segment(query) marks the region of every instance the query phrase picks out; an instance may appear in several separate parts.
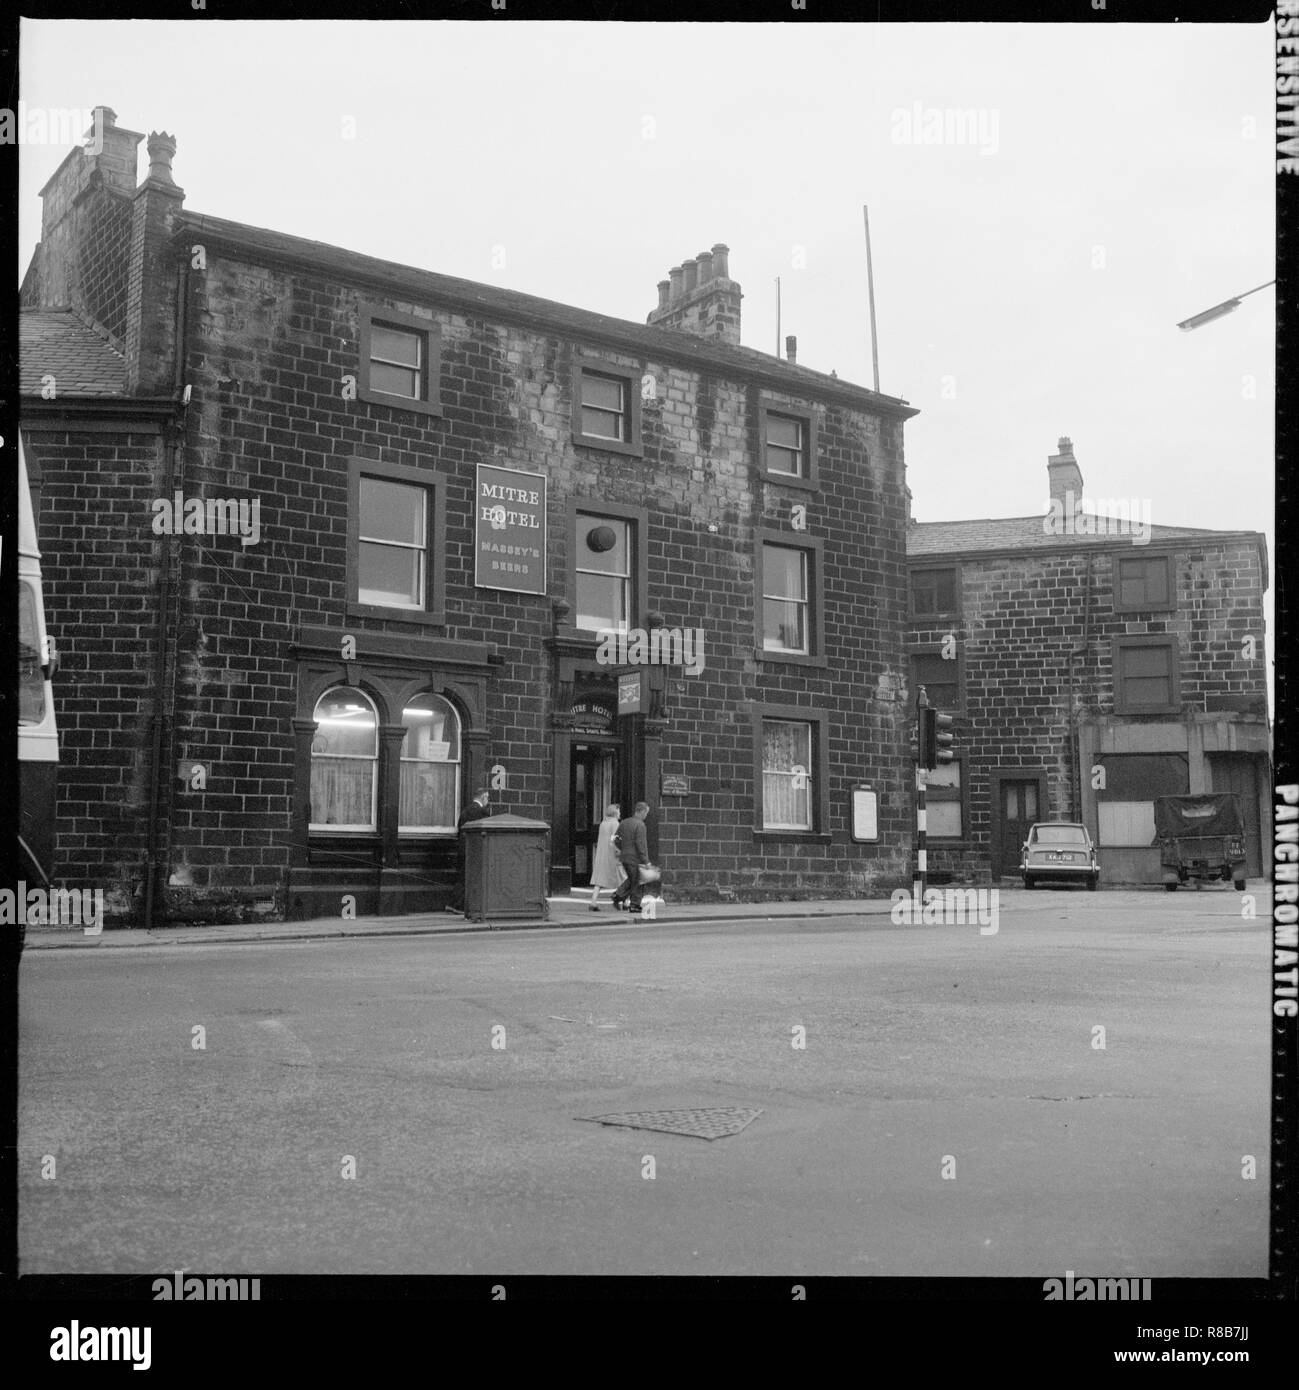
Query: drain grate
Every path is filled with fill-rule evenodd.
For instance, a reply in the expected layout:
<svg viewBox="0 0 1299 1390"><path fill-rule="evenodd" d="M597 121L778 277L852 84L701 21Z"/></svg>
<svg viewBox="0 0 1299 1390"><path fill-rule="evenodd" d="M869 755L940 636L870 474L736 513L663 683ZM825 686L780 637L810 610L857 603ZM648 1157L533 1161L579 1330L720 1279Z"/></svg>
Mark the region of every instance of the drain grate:
<svg viewBox="0 0 1299 1390"><path fill-rule="evenodd" d="M606 1125L670 1133L713 1140L739 1133L761 1114L763 1110L731 1107L702 1108L612 1113L576 1119Z"/></svg>

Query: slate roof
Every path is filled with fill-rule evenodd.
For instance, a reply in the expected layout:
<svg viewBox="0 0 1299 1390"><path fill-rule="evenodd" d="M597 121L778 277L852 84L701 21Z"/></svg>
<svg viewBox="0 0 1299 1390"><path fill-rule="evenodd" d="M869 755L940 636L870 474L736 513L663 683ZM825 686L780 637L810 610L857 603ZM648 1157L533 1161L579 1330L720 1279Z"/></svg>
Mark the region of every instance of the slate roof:
<svg viewBox="0 0 1299 1390"><path fill-rule="evenodd" d="M985 551L1021 551L1027 549L1056 549L1131 542L1127 532L1096 535L1055 535L1047 533L1044 527L1045 506L1043 512L1029 517L965 520L914 524L908 529L907 552L909 560L929 555L967 554ZM1216 540L1233 533L1206 529L1153 524L1149 527L1151 544L1166 541Z"/></svg>
<svg viewBox="0 0 1299 1390"><path fill-rule="evenodd" d="M664 360L689 360L738 377L762 379L785 391L836 397L856 407L906 419L920 412L904 401L754 349L702 338L682 331L620 319L514 291L402 265L322 243L186 210L180 216L176 238L187 246L196 236L211 244L226 244L267 259L307 265L316 270L331 270L343 281L375 283L485 318L498 318L611 343Z"/></svg>
<svg viewBox="0 0 1299 1390"><path fill-rule="evenodd" d="M126 393L126 360L104 334L89 325L77 314L69 310L24 310L19 314L20 391L23 396L41 396L43 375L53 375L57 398L82 398L123 397Z"/></svg>

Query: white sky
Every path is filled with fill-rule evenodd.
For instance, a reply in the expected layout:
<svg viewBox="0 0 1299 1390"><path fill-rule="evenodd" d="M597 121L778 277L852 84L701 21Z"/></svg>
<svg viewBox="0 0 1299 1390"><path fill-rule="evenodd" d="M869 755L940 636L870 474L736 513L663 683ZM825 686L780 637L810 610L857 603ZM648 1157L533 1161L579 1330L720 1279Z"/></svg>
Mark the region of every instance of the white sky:
<svg viewBox="0 0 1299 1390"><path fill-rule="evenodd" d="M1275 290L1254 294L1232 315L1185 335L1176 322L1275 276L1273 35L1269 25L867 25L22 21L21 92L28 109L112 106L121 126L176 135L175 174L188 208L643 322L671 265L724 240L743 291L744 343L769 352L775 347L775 276L783 281L783 333L797 334L801 363L871 385L862 203L870 205L883 388L922 410L906 429L907 470L918 520L1042 513L1048 454L1069 434L1091 498L1149 498L1155 523L1272 531ZM899 118L916 107L983 111L987 146L898 144ZM68 150L34 144L21 148L21 273L39 236L39 189Z"/></svg>

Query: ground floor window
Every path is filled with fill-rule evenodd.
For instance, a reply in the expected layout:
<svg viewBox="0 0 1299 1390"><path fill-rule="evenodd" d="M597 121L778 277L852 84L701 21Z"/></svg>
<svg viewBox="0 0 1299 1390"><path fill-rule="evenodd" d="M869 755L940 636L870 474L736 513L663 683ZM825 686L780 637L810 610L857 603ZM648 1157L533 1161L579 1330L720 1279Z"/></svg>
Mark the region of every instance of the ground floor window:
<svg viewBox="0 0 1299 1390"><path fill-rule="evenodd" d="M762 725L763 753L763 829L812 830L812 770L813 726L809 723L764 718Z"/></svg>
<svg viewBox="0 0 1299 1390"><path fill-rule="evenodd" d="M331 830L374 830L378 758L378 719L374 704L362 690L352 687L334 687L319 698L314 712L317 728L312 745L311 780L311 828Z"/></svg>
<svg viewBox="0 0 1299 1390"><path fill-rule="evenodd" d="M403 711L404 736L401 751L399 809L399 832L404 833L450 833L455 831L459 813L461 752L460 721L454 707L444 698L429 692L416 696Z"/></svg>
<svg viewBox="0 0 1299 1390"><path fill-rule="evenodd" d="M926 772L926 832L928 840L963 839L965 835L962 788L963 776L963 764L959 758ZM1037 819L1036 804L1036 787L1030 784L1023 788L1024 795L1034 797L1031 808L1025 804L1024 813L1030 821Z"/></svg>

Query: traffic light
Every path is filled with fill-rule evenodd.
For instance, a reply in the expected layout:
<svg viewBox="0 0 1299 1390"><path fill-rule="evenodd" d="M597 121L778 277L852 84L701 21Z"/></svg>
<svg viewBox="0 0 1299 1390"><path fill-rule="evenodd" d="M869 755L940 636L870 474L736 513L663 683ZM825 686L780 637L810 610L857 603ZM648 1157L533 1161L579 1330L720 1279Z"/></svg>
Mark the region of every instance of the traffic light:
<svg viewBox="0 0 1299 1390"><path fill-rule="evenodd" d="M951 747L955 736L950 731L954 721L954 717L931 708L921 708L919 712L920 722L920 766L932 771L941 764L951 763L955 757Z"/></svg>

